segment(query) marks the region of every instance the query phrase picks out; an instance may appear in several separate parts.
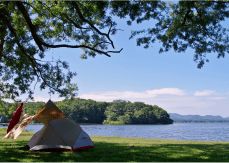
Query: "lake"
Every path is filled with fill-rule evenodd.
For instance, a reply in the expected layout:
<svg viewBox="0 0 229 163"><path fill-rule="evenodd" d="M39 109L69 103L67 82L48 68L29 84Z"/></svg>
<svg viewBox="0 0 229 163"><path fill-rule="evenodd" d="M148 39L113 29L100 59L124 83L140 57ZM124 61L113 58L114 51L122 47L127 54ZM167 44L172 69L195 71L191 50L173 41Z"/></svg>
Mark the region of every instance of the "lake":
<svg viewBox="0 0 229 163"><path fill-rule="evenodd" d="M81 125L82 129L87 132L91 136L114 136L139 138L154 139L159 139L182 140L186 140L209 141L229 141L229 122L213 122L209 123L176 123L169 125ZM30 131L35 132L39 131L44 125L29 125L24 129ZM4 127L0 125L0 128Z"/></svg>

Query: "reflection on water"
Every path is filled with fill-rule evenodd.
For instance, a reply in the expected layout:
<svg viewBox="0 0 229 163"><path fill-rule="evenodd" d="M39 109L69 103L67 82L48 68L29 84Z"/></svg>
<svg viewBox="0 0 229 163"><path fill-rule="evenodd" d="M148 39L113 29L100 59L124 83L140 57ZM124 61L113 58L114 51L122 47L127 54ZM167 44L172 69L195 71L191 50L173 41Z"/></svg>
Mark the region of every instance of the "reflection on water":
<svg viewBox="0 0 229 163"><path fill-rule="evenodd" d="M150 139L160 139L183 140L188 140L211 141L229 141L229 122L217 123L211 122L213 123L175 123L171 125L81 125L82 129L86 131L90 136L111 136L130 137L137 138L135 137ZM29 125L24 129L30 131L35 132L39 131L44 125ZM0 125L0 128L4 127Z"/></svg>

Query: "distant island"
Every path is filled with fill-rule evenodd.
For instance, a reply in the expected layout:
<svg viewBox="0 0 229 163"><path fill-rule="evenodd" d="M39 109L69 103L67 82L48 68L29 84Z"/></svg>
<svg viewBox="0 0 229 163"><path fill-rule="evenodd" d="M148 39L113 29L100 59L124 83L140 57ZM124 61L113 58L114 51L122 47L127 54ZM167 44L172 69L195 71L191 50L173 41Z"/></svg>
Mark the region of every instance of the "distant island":
<svg viewBox="0 0 229 163"><path fill-rule="evenodd" d="M224 118L220 116L206 115L207 116L193 115L182 115L175 113L167 113L169 114L171 119L173 119L174 122L229 122L229 117Z"/></svg>

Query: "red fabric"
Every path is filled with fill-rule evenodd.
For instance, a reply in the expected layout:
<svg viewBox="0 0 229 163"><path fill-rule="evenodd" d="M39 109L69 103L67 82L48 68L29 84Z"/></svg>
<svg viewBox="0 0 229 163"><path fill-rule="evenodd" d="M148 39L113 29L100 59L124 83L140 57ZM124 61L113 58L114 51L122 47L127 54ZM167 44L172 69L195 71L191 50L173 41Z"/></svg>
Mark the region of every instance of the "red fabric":
<svg viewBox="0 0 229 163"><path fill-rule="evenodd" d="M20 117L22 113L23 104L22 102L16 110L14 114L13 115L13 116L10 121L8 126L7 133L9 133L20 120Z"/></svg>
<svg viewBox="0 0 229 163"><path fill-rule="evenodd" d="M71 151L82 150L90 148L93 148L93 146L84 146L86 147L82 147L73 149L73 146L72 149L59 148L55 148L41 149L42 150L53 150L66 151ZM31 148L27 145L26 146L27 148ZM29 149L29 151L30 151L30 150Z"/></svg>
<svg viewBox="0 0 229 163"><path fill-rule="evenodd" d="M90 148L93 148L93 146L84 146L86 147L81 147L73 149L72 147L73 152L74 151L78 150L82 150Z"/></svg>

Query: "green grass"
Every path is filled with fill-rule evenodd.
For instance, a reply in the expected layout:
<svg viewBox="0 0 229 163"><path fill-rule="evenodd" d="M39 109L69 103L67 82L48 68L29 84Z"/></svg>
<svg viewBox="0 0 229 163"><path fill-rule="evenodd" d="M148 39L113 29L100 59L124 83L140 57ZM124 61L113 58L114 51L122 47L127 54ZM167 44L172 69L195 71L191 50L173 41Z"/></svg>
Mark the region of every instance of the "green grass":
<svg viewBox="0 0 229 163"><path fill-rule="evenodd" d="M90 161L97 162L147 162L201 162L205 161L210 162L229 162L229 142L215 142L193 141L177 141L171 140L151 139L131 138L111 137L91 136L91 138L94 143L94 148L81 151L77 151L71 152L67 151L63 152L47 151L33 151L29 152L25 146L32 136L33 133L25 131L15 140L11 139L2 139L6 132L6 129L0 129L0 160L3 162L13 162L17 161L24 162L92 162Z"/></svg>

